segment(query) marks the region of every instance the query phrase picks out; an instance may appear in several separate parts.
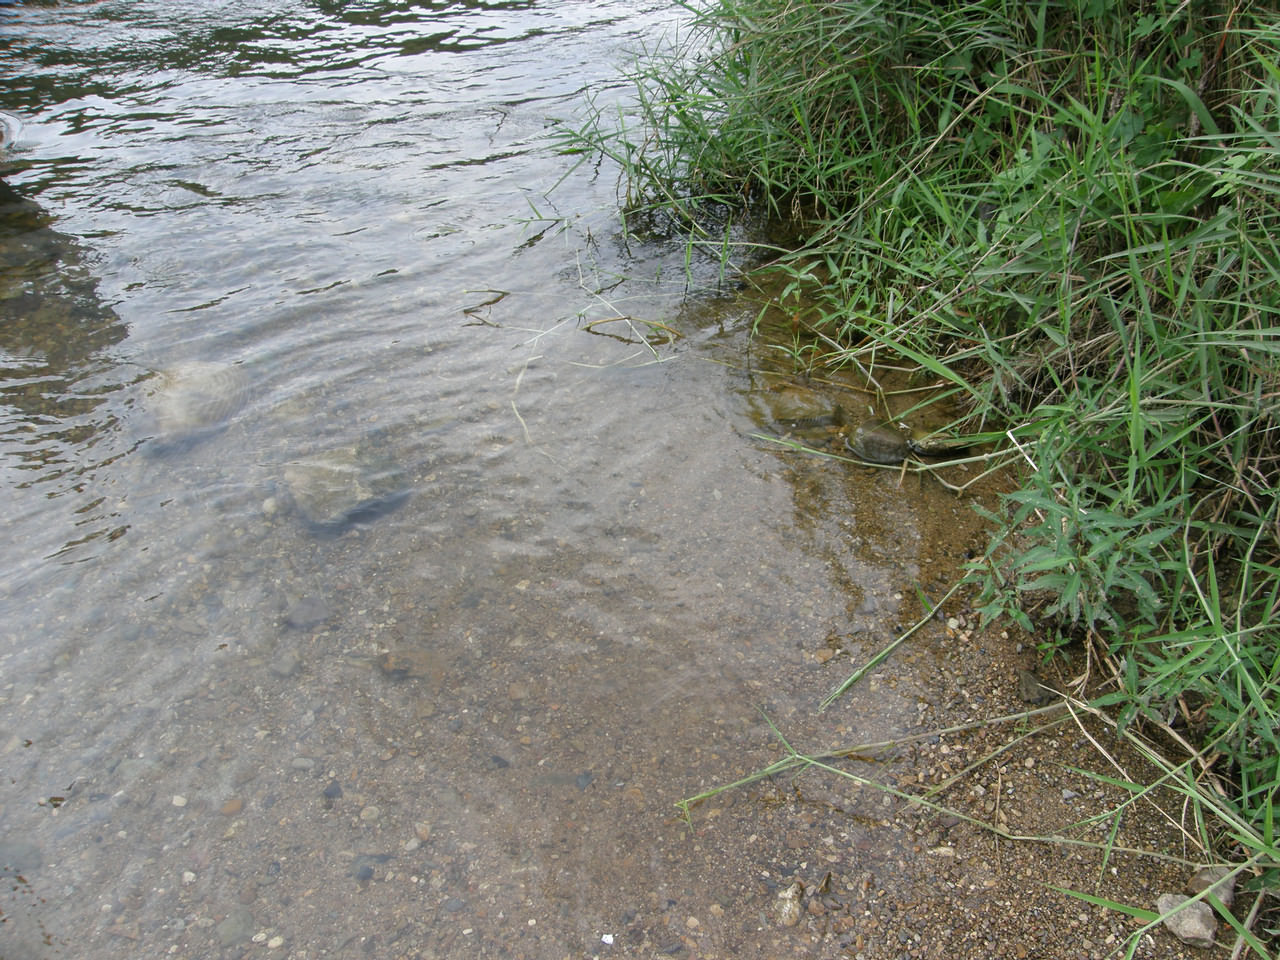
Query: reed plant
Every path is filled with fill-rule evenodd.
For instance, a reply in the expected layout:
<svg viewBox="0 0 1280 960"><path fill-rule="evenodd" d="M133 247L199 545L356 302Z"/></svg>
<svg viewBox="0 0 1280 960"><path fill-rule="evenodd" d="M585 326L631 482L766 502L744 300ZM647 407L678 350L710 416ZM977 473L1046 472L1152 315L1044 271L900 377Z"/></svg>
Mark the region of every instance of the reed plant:
<svg viewBox="0 0 1280 960"><path fill-rule="evenodd" d="M999 431L1021 464L1017 488L991 513L990 547L968 570L978 606L987 617L1010 616L1040 638L1046 652L1081 638L1098 645L1112 669L1111 690L1101 701L1122 725L1141 718L1178 734L1206 770L1232 783L1217 840L1249 849L1257 864L1275 860L1274 810L1280 778L1280 168L1280 15L1273 4L1102 0L923 2L903 0L700 0L679 37L644 54L630 79L634 97L561 132L563 149L610 157L619 165L622 205L630 220L678 227L691 247L725 256L728 225L746 218L784 223L793 241L773 259L791 308L822 350L805 349L804 363L871 365L887 353L914 363L963 414L966 433Z"/></svg>

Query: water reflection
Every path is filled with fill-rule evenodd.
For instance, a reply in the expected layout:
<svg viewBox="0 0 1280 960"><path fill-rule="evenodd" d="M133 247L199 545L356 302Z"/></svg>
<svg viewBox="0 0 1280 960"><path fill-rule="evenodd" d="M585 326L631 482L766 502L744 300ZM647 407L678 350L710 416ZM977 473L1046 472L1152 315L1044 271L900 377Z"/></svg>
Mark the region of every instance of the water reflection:
<svg viewBox="0 0 1280 960"><path fill-rule="evenodd" d="M128 332L114 312L99 300L97 280L77 239L53 229L51 216L4 181L0 181L0 347L7 352L6 367L27 365L34 375L63 377L81 370L86 362L111 345L122 341ZM52 387L42 398L55 406L45 409L24 404L10 382L5 389L10 402L32 413L54 413L58 401L74 391Z"/></svg>
<svg viewBox="0 0 1280 960"><path fill-rule="evenodd" d="M474 84L473 65L458 65L459 56L484 52L487 48L511 44L520 47L507 58L492 60L481 72L500 71L514 77L513 69L529 61L529 40L565 31L602 26L627 19L627 13L608 4L562 3L545 10L531 1L491 2L278 2L265 11L262 4L241 1L216 4L152 0L123 6L99 3L68 11L58 4L30 5L23 12L23 27L0 35L0 53L16 67L5 102L28 111L86 96L111 100L166 88L181 74L289 79L357 80L386 72L417 74L420 82L452 87L463 98Z"/></svg>
<svg viewBox="0 0 1280 960"><path fill-rule="evenodd" d="M97 471L121 454L111 442L119 421L109 401L134 375L119 369L109 350L127 337L128 329L112 309L101 301L90 258L79 241L53 228L51 216L4 181L0 181L0 400L5 412L0 428L0 454L6 475L17 488L35 487L49 500L65 500L61 515L71 514L75 532L67 542L32 541L13 565L19 569L48 554L58 555L81 544L114 539L124 532L118 516L85 488ZM14 576L9 585L24 582L22 577Z"/></svg>

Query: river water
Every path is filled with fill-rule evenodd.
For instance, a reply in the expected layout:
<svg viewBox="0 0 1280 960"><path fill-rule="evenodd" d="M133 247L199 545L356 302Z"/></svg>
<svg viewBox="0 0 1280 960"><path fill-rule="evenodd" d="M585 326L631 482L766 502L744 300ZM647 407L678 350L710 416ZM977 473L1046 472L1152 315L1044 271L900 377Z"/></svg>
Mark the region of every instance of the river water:
<svg viewBox="0 0 1280 960"><path fill-rule="evenodd" d="M0 99L8 137L0 186L0 463L4 488L4 551L0 563L0 832L6 960L52 957L768 956L843 949L836 928L820 947L775 922L776 893L801 876L852 891L853 863L896 856L893 839L867 840L877 798L836 826L784 819L785 783L724 795L691 830L674 804L776 759L778 729L823 744L918 729L924 695L910 672L877 681L820 715L816 700L848 671L847 652L868 652L919 613L912 587L963 551L968 509L952 497L929 500L946 546L922 526L918 482L790 452L755 437L779 419L862 403L851 382L807 382L750 330L760 308L711 263L686 265L683 250L621 234L613 171L559 157L546 139L556 118L581 117L588 94L609 98L631 52L676 23L666 3L610 0L516 2L89 0L0 6ZM308 500L316 476L338 479L337 502ZM191 406L202 376L215 383L212 403Z"/></svg>

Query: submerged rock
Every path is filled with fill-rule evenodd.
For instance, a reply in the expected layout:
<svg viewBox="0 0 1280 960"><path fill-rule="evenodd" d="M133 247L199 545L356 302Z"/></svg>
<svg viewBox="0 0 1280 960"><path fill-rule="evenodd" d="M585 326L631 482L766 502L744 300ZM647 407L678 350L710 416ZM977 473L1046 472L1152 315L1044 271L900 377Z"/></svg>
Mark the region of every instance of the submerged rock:
<svg viewBox="0 0 1280 960"><path fill-rule="evenodd" d="M857 458L869 463L888 465L898 464L905 460L910 452L906 435L892 424L880 419L871 419L860 424L846 442L848 448Z"/></svg>
<svg viewBox="0 0 1280 960"><path fill-rule="evenodd" d="M225 917L215 928L214 933L224 948L233 946L250 939L253 934L254 920L252 912L244 906L232 906Z"/></svg>
<svg viewBox="0 0 1280 960"><path fill-rule="evenodd" d="M245 404L249 390L249 378L241 366L192 360L160 371L146 400L146 408L154 429L152 452L163 454L185 450L224 429Z"/></svg>
<svg viewBox="0 0 1280 960"><path fill-rule="evenodd" d="M803 913L802 900L804 889L800 882L796 881L782 891L777 894L777 918L779 925L786 927L796 926L800 921Z"/></svg>
<svg viewBox="0 0 1280 960"><path fill-rule="evenodd" d="M336 448L284 464L284 483L296 509L305 521L319 532L337 533L354 523L367 522L394 509L407 498L409 492L407 478L397 464L368 445L350 445Z"/></svg>
<svg viewBox="0 0 1280 960"><path fill-rule="evenodd" d="M858 426L846 441L847 448L858 458L869 463L888 465L900 464L911 455L933 458L952 457L966 453L969 449L969 443L961 439L933 435L917 430L908 431L905 425L900 426L878 418L865 421Z"/></svg>
<svg viewBox="0 0 1280 960"><path fill-rule="evenodd" d="M784 433L834 428L844 426L847 421L845 412L841 406L837 405L826 411L803 409L796 411L788 411L788 415L776 417L773 423L774 428Z"/></svg>
<svg viewBox="0 0 1280 960"><path fill-rule="evenodd" d="M332 611L328 604L321 598L313 596L304 596L288 606L284 613L284 622L287 626L297 629L307 629L322 624L332 616Z"/></svg>

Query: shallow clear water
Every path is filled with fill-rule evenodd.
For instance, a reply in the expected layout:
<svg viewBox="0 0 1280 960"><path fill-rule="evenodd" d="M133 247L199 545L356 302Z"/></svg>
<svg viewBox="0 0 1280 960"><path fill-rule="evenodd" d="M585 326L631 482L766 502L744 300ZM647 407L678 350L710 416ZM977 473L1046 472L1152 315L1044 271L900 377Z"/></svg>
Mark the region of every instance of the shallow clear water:
<svg viewBox="0 0 1280 960"><path fill-rule="evenodd" d="M569 170L545 140L554 118L574 116L589 91L606 97L630 50L674 21L664 3L151 2L0 6L1 110L14 119L0 187L0 469L5 489L0 611L0 860L13 881L4 897L8 958L59 956L582 956L602 950L776 956L760 919L790 867L757 850L769 807L739 806L740 828L708 847L675 818L677 800L745 774L774 756L764 713L796 730L877 740L917 715L917 685L905 677L818 718L813 698L840 676L818 672L829 637L873 647L905 613L901 591L962 538L935 552L919 521L919 501L886 476L784 454L752 437L792 401L810 412L858 400L845 384L799 385L747 336L759 306L718 288L711 267L685 287L683 253L621 241L611 171ZM174 430L164 370L233 369L239 379L205 432ZM352 502L310 508L298 472L319 457L357 476ZM867 857L854 817L823 855ZM941 500L942 523L961 524L964 506Z"/></svg>

